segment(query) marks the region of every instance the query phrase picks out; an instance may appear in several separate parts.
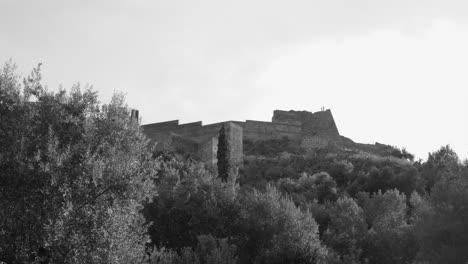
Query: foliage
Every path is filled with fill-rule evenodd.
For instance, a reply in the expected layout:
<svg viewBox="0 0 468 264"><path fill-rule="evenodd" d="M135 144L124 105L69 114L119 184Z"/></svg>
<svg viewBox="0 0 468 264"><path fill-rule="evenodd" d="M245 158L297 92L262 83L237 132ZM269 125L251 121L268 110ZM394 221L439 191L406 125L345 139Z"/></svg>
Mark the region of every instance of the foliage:
<svg viewBox="0 0 468 264"><path fill-rule="evenodd" d="M278 155L284 152L288 153L297 154L302 154L304 151L300 147L299 143L295 141L291 140L287 137L284 137L280 139L272 139L257 141L244 140L243 144L244 146L244 151L245 155L257 155L266 156L270 157Z"/></svg>
<svg viewBox="0 0 468 264"><path fill-rule="evenodd" d="M445 179L452 177L459 177L461 168L460 163L458 156L451 147L448 145L442 147L438 150L432 153L430 152L427 160L422 167L422 174L424 181L426 190L430 191L433 186L440 180Z"/></svg>
<svg viewBox="0 0 468 264"><path fill-rule="evenodd" d="M224 125L220 129L218 138L217 155L217 159L218 177L225 181L227 180L230 171L229 152L229 144L226 137Z"/></svg>
<svg viewBox="0 0 468 264"><path fill-rule="evenodd" d="M412 226L401 226L394 229L374 231L370 231L363 245L363 254L362 258L370 263L380 263L385 264L402 263L400 264L410 263L414 260L419 248L416 238L413 233Z"/></svg>
<svg viewBox="0 0 468 264"><path fill-rule="evenodd" d="M324 235L324 240L326 244L338 252L346 263L359 263L359 259L361 254L361 250L362 244L367 234L367 225L364 218L364 212L354 200L354 199L347 197L342 197L336 201L330 210L330 222L327 230Z"/></svg>
<svg viewBox="0 0 468 264"><path fill-rule="evenodd" d="M321 203L324 203L326 201L335 201L338 195L337 192L337 186L335 181L329 174L325 172L321 172L313 175L308 175L307 173L303 173L301 177L297 180L293 180L289 178L280 179L276 184L281 191L290 195L295 203L295 204L300 205L304 205L309 202L316 200Z"/></svg>
<svg viewBox="0 0 468 264"><path fill-rule="evenodd" d="M404 225L406 220L406 213L407 209L406 204L406 196L395 189L383 193L379 191L371 196L367 193L360 193L358 196L359 202L363 208L366 221L370 227L376 231L395 228Z"/></svg>
<svg viewBox="0 0 468 264"><path fill-rule="evenodd" d="M468 204L468 182L466 178L451 180L443 180L436 183L429 198L429 204L423 204L419 203L419 211L416 220L416 233L421 249L418 256L419 259L428 263L466 263L468 260L468 253L466 250L468 247L468 210L466 205Z"/></svg>
<svg viewBox="0 0 468 264"><path fill-rule="evenodd" d="M0 117L0 135L2 147L0 151L0 241L0 258L10 262L20 262L34 257L37 253L46 251L49 259L54 262L73 263L118 263L139 262L144 258L145 230L140 212L140 202L154 194L152 176L156 167L146 146L146 140L139 128L138 122L129 118L129 111L122 96L115 96L110 104L101 106L98 102L96 93L90 89L81 92L79 86L74 86L69 94L64 89L56 93L47 91L42 85L39 66L20 86L11 64L7 64L0 75Z"/></svg>
<svg viewBox="0 0 468 264"><path fill-rule="evenodd" d="M196 264L200 263L213 264L233 264L237 263L237 258L235 255L235 246L229 245L226 241L226 239L217 239L210 235L200 235L198 238L198 244L195 250L189 247L186 247L181 250L179 254L175 251L166 248L154 249L151 253L149 264Z"/></svg>
<svg viewBox="0 0 468 264"><path fill-rule="evenodd" d="M414 155L410 153L405 149L407 148L398 149L400 148L396 148L392 151L391 155L398 158L406 159L410 161L414 161Z"/></svg>
<svg viewBox="0 0 468 264"><path fill-rule="evenodd" d="M279 181L285 178L298 179L305 173L311 175L322 172L327 172L333 179L336 183L337 191L348 192L353 198L361 191L373 193L379 190L385 191L397 188L402 191L408 196L415 190L420 191L424 189L421 184L421 175L418 167L408 162L402 162L400 160L381 158L376 160L372 159L340 152L335 153L324 150L306 155L291 155L286 157L264 158L259 157L256 159L250 157L245 163L244 168L241 172L240 181L241 185L249 185L258 189L265 189L265 186L271 181Z"/></svg>
<svg viewBox="0 0 468 264"><path fill-rule="evenodd" d="M364 215L367 223L370 229L363 246L363 257L373 263L407 263L414 259L418 249L417 243L412 231L412 227L408 225L406 200L406 196L395 189L383 193L380 191L370 196L368 193L359 193L358 198L359 202L364 210Z"/></svg>
<svg viewBox="0 0 468 264"><path fill-rule="evenodd" d="M226 183L199 164L194 162L186 162L173 159L164 162L161 156L161 169L158 174L157 187L158 196L145 206L144 213L146 220L151 224L149 231L152 241L152 246L171 248L178 251L185 247L195 247L198 241L197 236L205 234L212 234L217 237L230 237L233 223L231 219L237 219L239 214L239 207L236 201L238 187L232 174Z"/></svg>
<svg viewBox="0 0 468 264"><path fill-rule="evenodd" d="M261 192L255 191L242 197L242 222L239 240L237 243L240 248L240 255L241 263L250 263L253 259L258 263L322 263L327 256L327 252L325 247L321 245L318 234L318 226L309 212L303 212L298 208L294 204L289 198L281 196L280 192L275 188L271 186L267 186L266 192Z"/></svg>
<svg viewBox="0 0 468 264"><path fill-rule="evenodd" d="M145 216L147 220L152 222L150 229L153 247L165 247L181 252L186 248L196 248L201 236L205 234L211 234L216 237L228 238L229 243L236 245L240 263L250 263L256 259L261 263L279 261L301 261L307 263L326 257L326 250L321 244L317 233L318 227L310 213L303 212L271 186L267 188L266 192L243 190L240 194L233 176L226 183L196 164L189 165L172 160L161 165L161 169L157 182L159 196L145 207Z"/></svg>
<svg viewBox="0 0 468 264"><path fill-rule="evenodd" d="M198 245L197 250L203 263L212 264L233 264L237 263L237 258L235 255L236 247L231 245L227 244L227 239L216 239L211 235L202 235L198 237L199 242Z"/></svg>

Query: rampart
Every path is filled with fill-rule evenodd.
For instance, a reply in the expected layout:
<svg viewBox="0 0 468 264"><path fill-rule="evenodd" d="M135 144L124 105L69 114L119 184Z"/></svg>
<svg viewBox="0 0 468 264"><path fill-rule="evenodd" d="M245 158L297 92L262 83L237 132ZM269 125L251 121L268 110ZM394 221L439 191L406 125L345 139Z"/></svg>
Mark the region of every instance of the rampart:
<svg viewBox="0 0 468 264"><path fill-rule="evenodd" d="M241 165L243 161L243 138L242 127L233 122L229 121L202 126L202 122L196 122L183 124L179 124L178 120L142 125L143 131L150 140L156 143L158 148L162 149L187 152L198 158L202 161L208 164L216 164L216 159L218 138L218 133L223 124L225 127L227 140L230 146L230 158L233 163Z"/></svg>
<svg viewBox="0 0 468 264"><path fill-rule="evenodd" d="M323 146L334 140L338 140L340 136L332 115L330 109L313 113L305 111L289 111L275 110L271 122L248 120L244 122L240 121L229 121L206 125L203 125L201 121L192 123L180 124L178 120L149 124L142 126L144 133L152 140L156 142L163 148L173 148L183 146L174 142L188 142L186 149L190 149L201 160L212 165L216 163L217 140L218 132L223 124L226 128L228 141L231 148L231 160L238 164L242 164L243 156L243 140L257 141L273 139L279 139L286 137L292 140L301 140L306 149Z"/></svg>

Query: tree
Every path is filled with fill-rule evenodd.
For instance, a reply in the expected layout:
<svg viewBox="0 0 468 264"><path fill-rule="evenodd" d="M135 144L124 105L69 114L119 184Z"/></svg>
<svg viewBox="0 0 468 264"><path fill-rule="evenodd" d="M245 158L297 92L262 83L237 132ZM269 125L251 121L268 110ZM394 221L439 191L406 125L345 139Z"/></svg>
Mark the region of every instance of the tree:
<svg viewBox="0 0 468 264"><path fill-rule="evenodd" d="M249 193L241 198L241 204L242 208L239 235L235 238L239 251L239 256L241 263L330 263L325 261L329 257L326 247L320 242L318 231L318 225L309 211L302 212L288 197L282 196L278 190L270 185L268 185L265 192L254 191Z"/></svg>
<svg viewBox="0 0 468 264"><path fill-rule="evenodd" d="M0 73L0 190L0 259L12 263L25 262L41 254L55 263L139 263L145 256L146 231L140 211L142 201L151 198L154 193L153 177L158 166L147 147L147 142L136 121L129 118L129 109L125 104L123 96L115 95L109 105L100 105L95 91L87 88L83 93L78 84L70 91L49 92L41 83L41 74L39 66L20 85L13 64L7 64Z"/></svg>
<svg viewBox="0 0 468 264"><path fill-rule="evenodd" d="M352 198L346 197L342 197L335 202L330 211L330 222L324 236L326 244L331 247L339 253L345 263L359 263L360 255L362 251L362 243L367 234L367 226L364 217L364 213L363 211Z"/></svg>
<svg viewBox="0 0 468 264"><path fill-rule="evenodd" d="M448 145L442 147L438 150L434 152L429 154L427 161L423 164L422 169L422 177L425 182L426 191L430 191L431 189L439 180L448 178L449 177L459 177L461 169L461 164L458 156L454 150Z"/></svg>
<svg viewBox="0 0 468 264"><path fill-rule="evenodd" d="M222 180L227 181L228 175L229 177L230 165L229 144L226 137L224 125L224 123L219 131L218 141L217 156L217 161L218 175Z"/></svg>
<svg viewBox="0 0 468 264"><path fill-rule="evenodd" d="M411 263L417 252L417 243L412 231L412 227L407 224L407 216L406 195L396 190L389 190L384 193L380 191L370 196L366 193L360 193L358 198L364 210L365 219L370 227L370 229L363 245L363 257L367 259L372 263Z"/></svg>
<svg viewBox="0 0 468 264"><path fill-rule="evenodd" d="M468 179L464 178L457 178L454 176L441 180L435 184L428 199L420 202L418 207L415 225L416 233L421 249L418 255L418 259L427 263L467 263L468 259L468 254L467 250L468 246Z"/></svg>
<svg viewBox="0 0 468 264"><path fill-rule="evenodd" d="M302 173L300 178L296 180L286 179L281 179L277 182L277 186L282 190L291 195L294 201L298 204L304 205L305 203L315 201L313 200L318 200L318 202L323 203L326 201L335 201L337 198L337 192L336 183L332 177L328 173L324 172L322 172L311 175L306 173Z"/></svg>
<svg viewBox="0 0 468 264"><path fill-rule="evenodd" d="M150 236L152 240L151 245L156 247L163 246L178 251L186 247L194 248L197 244L197 236L204 234L210 234L220 238L232 236L232 225L239 216L239 207L236 200L238 190L238 186L231 177L225 182L214 174L206 170L202 164L194 163L173 159L169 161L162 162L157 181L157 190L158 196L145 206L144 213L147 222L152 223L149 229Z"/></svg>
<svg viewBox="0 0 468 264"><path fill-rule="evenodd" d="M406 223L405 219L407 210L406 203L406 195L396 190L390 190L383 193L379 191L371 196L367 193L358 193L359 201L362 205L367 223L372 229L377 230L396 228Z"/></svg>

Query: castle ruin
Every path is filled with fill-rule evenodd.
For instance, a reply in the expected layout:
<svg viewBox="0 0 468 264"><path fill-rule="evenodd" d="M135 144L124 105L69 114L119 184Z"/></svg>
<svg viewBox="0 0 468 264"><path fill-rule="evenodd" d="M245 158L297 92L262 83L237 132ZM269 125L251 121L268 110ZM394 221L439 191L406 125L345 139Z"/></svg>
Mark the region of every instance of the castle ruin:
<svg viewBox="0 0 468 264"><path fill-rule="evenodd" d="M312 113L307 111L289 111L275 110L271 122L247 120L245 122L239 121L228 121L206 125L202 125L202 121L183 124L179 124L179 120L148 124L142 126L143 131L150 140L157 143L159 148L170 150L181 150L185 153L189 153L196 157L201 161L214 166L217 162L216 158L218 138L218 133L222 125L225 125L227 139L230 147L230 158L232 163L238 166L242 166L243 160L243 140L256 141L275 139L280 139L286 137L291 140L296 140L301 142L301 147L308 150L325 147L331 142L338 140L340 136L332 115L331 110L324 110Z"/></svg>

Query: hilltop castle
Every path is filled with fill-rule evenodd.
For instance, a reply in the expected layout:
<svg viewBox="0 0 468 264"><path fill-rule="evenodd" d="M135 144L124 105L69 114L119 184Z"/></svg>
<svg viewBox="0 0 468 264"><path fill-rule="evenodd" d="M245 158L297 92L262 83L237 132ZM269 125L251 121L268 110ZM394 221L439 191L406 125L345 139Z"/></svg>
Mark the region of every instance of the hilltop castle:
<svg viewBox="0 0 468 264"><path fill-rule="evenodd" d="M143 125L142 127L144 132L150 140L157 143L159 148L171 150L181 150L185 153L190 153L207 164L215 165L217 161L216 159L218 138L218 133L222 125L224 125L228 142L230 146L230 158L232 163L242 167L243 159L243 140L256 141L275 139L280 139L284 137L301 142L301 147L307 150L325 147L331 142L341 139L330 109L317 112L297 111L289 111L275 110L273 114L272 122L267 122L248 120L244 122L240 121L227 121L203 126L201 121L192 123L180 124L178 120Z"/></svg>

